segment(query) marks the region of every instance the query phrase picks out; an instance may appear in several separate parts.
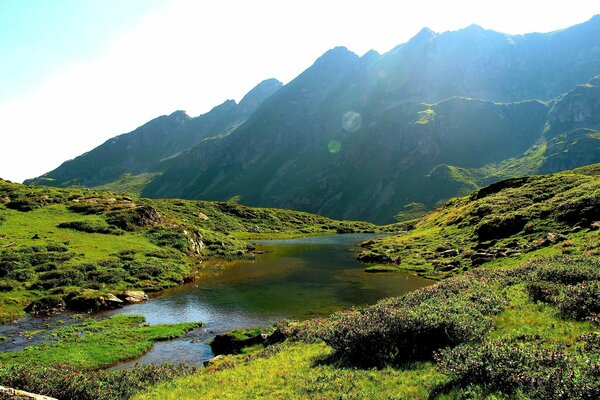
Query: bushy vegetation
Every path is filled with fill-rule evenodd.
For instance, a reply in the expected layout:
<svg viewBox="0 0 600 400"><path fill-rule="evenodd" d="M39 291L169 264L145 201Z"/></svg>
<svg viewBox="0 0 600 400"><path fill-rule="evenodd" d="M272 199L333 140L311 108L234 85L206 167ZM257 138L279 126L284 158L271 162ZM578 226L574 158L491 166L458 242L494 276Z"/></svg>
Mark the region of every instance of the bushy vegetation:
<svg viewBox="0 0 600 400"><path fill-rule="evenodd" d="M186 375L196 372L195 368L185 365L161 364L163 365L137 365L133 368L116 370L85 371L69 365L43 366L33 366L17 365L6 367L0 367L0 382L6 386L66 400L120 400L128 398L149 386L165 381L170 381L180 376Z"/></svg>
<svg viewBox="0 0 600 400"><path fill-rule="evenodd" d="M400 365L417 360L429 360L435 350L481 339L492 326L492 321L487 316L500 312L507 301L503 296L495 292L491 287L478 283L476 277L465 278L461 277L403 297L381 301L376 305L360 311L342 313L332 317L332 321L322 339L334 349L334 357L349 365L364 367L381 367L387 365Z"/></svg>
<svg viewBox="0 0 600 400"><path fill-rule="evenodd" d="M110 225L105 221L99 220L84 220L80 221L73 221L61 223L57 226L60 228L72 229L77 231L91 233L97 233L119 235L123 233L122 231L115 227Z"/></svg>
<svg viewBox="0 0 600 400"><path fill-rule="evenodd" d="M600 235L594 222L600 219L600 164L551 175L509 179L483 188L469 196L452 200L437 210L427 215L414 224L414 228L408 232L367 242L358 258L368 262L393 263L428 277L441 278L485 264L517 264L526 259L548 254L592 254L596 243L600 243Z"/></svg>
<svg viewBox="0 0 600 400"><path fill-rule="evenodd" d="M435 356L439 370L451 376L451 380L439 392L453 388L479 385L488 390L512 394L518 390L524 393L532 400L558 399L591 400L600 398L600 358L597 351L584 351L580 348L576 351L569 351L560 345L544 345L528 341L520 342L493 341L474 345L462 345L452 349L445 349Z"/></svg>

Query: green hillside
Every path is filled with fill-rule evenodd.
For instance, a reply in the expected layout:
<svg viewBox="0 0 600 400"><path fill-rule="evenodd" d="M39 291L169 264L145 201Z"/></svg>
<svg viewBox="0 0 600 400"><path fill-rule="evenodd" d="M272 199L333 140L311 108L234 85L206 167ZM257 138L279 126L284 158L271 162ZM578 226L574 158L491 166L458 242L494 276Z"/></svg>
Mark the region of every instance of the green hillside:
<svg viewBox="0 0 600 400"><path fill-rule="evenodd" d="M117 343L131 354L142 352L154 341L174 337L191 328L190 324L144 327L136 317L123 316L100 322L88 322L58 331L60 340L3 355L4 367L0 368L0 383L59 397L113 399L132 396L136 399L338 398L485 399L596 399L600 394L600 258L600 164L561 173L504 180L453 200L414 223L409 231L364 243L358 259L389 263L388 271L406 269L447 279L428 287L366 307L338 312L329 317L300 321L282 321L269 328L232 332L231 339L243 341L264 331L265 343L244 348L240 354L220 356L203 369L170 366L134 368L130 371L88 371L105 366L120 355L106 349L106 343ZM2 238L3 243L21 236L26 254L33 249L44 259L58 248L50 247L50 235L57 240L76 226L101 228L105 233L73 233L68 246L76 247L81 240L109 235L118 246L138 246L136 253L122 251L114 256L133 255L134 260L120 259L125 266L153 257L147 250L161 251L190 261L213 256L240 255L248 251L236 237L294 234L303 231L366 230L375 228L367 224L338 222L303 213L242 207L234 203L131 199L76 190L31 188L3 182L2 230L14 236ZM41 239L31 239L32 229L19 233L10 220L32 218L39 212L60 215L60 223L69 223L72 228L55 228L58 217L45 230L34 224ZM192 228L208 242L211 234L230 241L212 248L208 243L195 257L190 241L176 241L178 231L186 238ZM38 262L29 258L31 277L17 293L43 294L30 289L48 276L33 267ZM50 271L82 270L70 259ZM168 281L172 274L154 276L154 285ZM45 249L30 247L33 240L45 240ZM74 257L99 257L99 250ZM275 217L281 221L277 231L270 225ZM110 267L98 262L97 272ZM148 283L129 275L135 284ZM122 288L122 281L106 287ZM462 175L461 171L448 169L448 173ZM176 243L187 244L183 253ZM5 255L20 251L3 249ZM71 224L88 218L87 224ZM86 282L96 285L91 274ZM123 207L132 200L136 207Z"/></svg>
<svg viewBox="0 0 600 400"><path fill-rule="evenodd" d="M138 399L249 398L452 399L596 399L600 394L600 333L598 317L600 310L600 265L598 249L600 244L600 168L599 164L559 174L502 181L451 202L421 219L412 231L363 244L368 248L358 256L366 260L377 257L426 274L457 275L432 286L361 309L337 313L326 319L278 323L264 350L261 346L247 349L245 354L226 356L202 371L152 388L134 397ZM475 255L484 251L494 255L489 258ZM509 247L515 252L499 256L498 251L509 252ZM452 269L438 267L452 265Z"/></svg>
<svg viewBox="0 0 600 400"><path fill-rule="evenodd" d="M119 306L126 290L140 290L152 292L177 285L189 280L211 260L221 258L253 257L252 248L247 238L281 238L304 235L343 232L373 231L380 228L368 223L336 221L315 215L278 209L258 209L245 207L232 202L213 202L174 200L152 200L84 189L60 189L44 187L29 187L0 180L0 320L5 321L24 315L23 309L34 300L34 312L60 310L65 307L81 311Z"/></svg>

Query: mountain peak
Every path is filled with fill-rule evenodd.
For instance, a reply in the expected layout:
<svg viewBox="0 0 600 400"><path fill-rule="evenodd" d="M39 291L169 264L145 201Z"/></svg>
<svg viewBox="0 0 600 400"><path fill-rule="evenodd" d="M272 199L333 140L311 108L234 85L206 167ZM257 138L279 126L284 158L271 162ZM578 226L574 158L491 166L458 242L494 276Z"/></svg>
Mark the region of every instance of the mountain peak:
<svg viewBox="0 0 600 400"><path fill-rule="evenodd" d="M433 31L427 27L425 27L419 31L414 37L410 39L409 43L420 42L426 41L438 35Z"/></svg>
<svg viewBox="0 0 600 400"><path fill-rule="evenodd" d="M283 83L276 79L271 78L265 80L261 82L257 85L244 96L240 102L240 106L246 108L255 108L259 105L268 97L283 86Z"/></svg>
<svg viewBox="0 0 600 400"><path fill-rule="evenodd" d="M183 122L191 119L191 117L183 110L177 110L169 115L169 118L176 120L178 122Z"/></svg>
<svg viewBox="0 0 600 400"><path fill-rule="evenodd" d="M337 46L327 51L320 57L316 61L314 65L322 65L326 64L339 65L347 63L352 63L359 59L359 56L354 53L350 51L344 46Z"/></svg>
<svg viewBox="0 0 600 400"><path fill-rule="evenodd" d="M379 58L381 55L376 50L372 49L371 49L362 56L361 55L361 60L367 63L368 63Z"/></svg>

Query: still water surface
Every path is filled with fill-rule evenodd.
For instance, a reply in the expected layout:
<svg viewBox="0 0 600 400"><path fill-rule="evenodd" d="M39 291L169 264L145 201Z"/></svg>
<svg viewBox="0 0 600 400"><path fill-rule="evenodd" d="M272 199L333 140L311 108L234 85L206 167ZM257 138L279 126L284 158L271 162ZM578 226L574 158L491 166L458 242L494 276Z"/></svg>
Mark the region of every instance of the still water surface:
<svg viewBox="0 0 600 400"><path fill-rule="evenodd" d="M150 324L196 321L204 322L205 326L184 338L155 345L152 351L134 362L155 363L165 361L199 363L213 356L209 346L203 343L218 333L241 327L265 326L282 319L305 319L318 316L325 316L342 309L354 306L371 304L385 297L396 296L429 285L432 281L407 273L364 273L364 264L358 263L354 258L361 242L375 236L364 234L349 234L259 242L259 248L269 252L252 260L237 261L224 268L205 273L197 282L166 291L149 302L116 310L112 314L142 314Z"/></svg>
<svg viewBox="0 0 600 400"><path fill-rule="evenodd" d="M231 329L257 326L266 326L281 319L305 319L318 316L326 316L336 311L354 306L371 304L385 297L396 296L432 283L428 280L406 273L364 273L364 264L358 263L354 258L361 242L375 236L366 234L349 234L259 242L258 247L268 253L257 256L255 260L244 260L211 267L201 275L199 281L164 291L150 301L101 314L99 317L120 314L135 314L144 316L149 324L203 321L205 325L184 337L173 341L157 343L150 352L138 359L119 366L126 367L138 363L160 363L166 361L199 364L213 356L209 346L204 343L217 334ZM31 317L22 319L15 325L0 325L0 333L13 340L0 344L0 350L14 350L32 342L14 334L19 330L40 328L36 325L51 324L58 318L67 320L64 315L44 320Z"/></svg>

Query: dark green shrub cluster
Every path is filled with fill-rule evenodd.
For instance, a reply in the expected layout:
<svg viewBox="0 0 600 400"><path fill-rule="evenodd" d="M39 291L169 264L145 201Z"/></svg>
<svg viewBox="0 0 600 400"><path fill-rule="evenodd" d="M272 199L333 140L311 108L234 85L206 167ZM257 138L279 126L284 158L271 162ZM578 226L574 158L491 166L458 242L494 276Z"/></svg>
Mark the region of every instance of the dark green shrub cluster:
<svg viewBox="0 0 600 400"><path fill-rule="evenodd" d="M68 247L63 244L49 244L45 246L37 246L25 247L17 249L8 249L0 251L0 278L4 277L21 282L28 282L35 278L35 271L50 271L56 269L57 266L73 258L75 254L68 251Z"/></svg>
<svg viewBox="0 0 600 400"><path fill-rule="evenodd" d="M159 246L164 247L170 247L178 250L182 252L186 252L188 248L188 241L185 235L181 232L177 230L158 227L154 228L148 232L148 236L151 242Z"/></svg>
<svg viewBox="0 0 600 400"><path fill-rule="evenodd" d="M524 215L512 213L510 214L490 217L484 219L477 228L477 234L480 241L483 241L496 238L505 238L513 235L521 231L525 226L528 220Z"/></svg>
<svg viewBox="0 0 600 400"><path fill-rule="evenodd" d="M530 263L526 266L515 270L513 274L522 276L527 282L526 289L530 298L534 301L539 301L555 305L563 317L579 320L584 320L588 319L595 320L600 312L600 264L597 260L587 257L575 257L563 255L537 260Z"/></svg>
<svg viewBox="0 0 600 400"><path fill-rule="evenodd" d="M494 286L480 281L474 275L451 280L398 298L385 300L364 310L337 314L332 318L333 322L323 334L323 338L335 351L334 357L349 365L364 367L380 367L390 364L401 364L416 360L430 359L434 351L446 347L452 347L462 343L480 340L491 327L493 322L485 316L500 312L506 304L506 298L498 293Z"/></svg>
<svg viewBox="0 0 600 400"><path fill-rule="evenodd" d="M153 226L162 222L162 216L152 207L148 205L138 206L138 207L112 211L106 214L106 219L109 224L127 231L134 231L145 226Z"/></svg>
<svg viewBox="0 0 600 400"><path fill-rule="evenodd" d="M185 365L164 364L160 365L138 365L134 368L117 370L84 371L80 369L68 366L59 366L37 367L20 366L0 367L0 384L5 386L54 397L59 399L80 400L119 400L128 398L147 387L163 381L170 381L177 377L193 373L197 371L195 367Z"/></svg>
<svg viewBox="0 0 600 400"><path fill-rule="evenodd" d="M6 205L7 208L17 210L23 212L33 211L34 210L41 207L42 203L38 199L24 195L20 195L12 198Z"/></svg>
<svg viewBox="0 0 600 400"><path fill-rule="evenodd" d="M439 391L444 391L454 388L463 388L472 385L482 385L489 389L502 392L511 395L518 389L524 392L532 399L571 399L590 400L600 398L600 359L597 352L581 352L567 353L559 346L546 347L531 342L517 343L499 341L480 344L468 344L440 351L435 357L439 370L451 376L451 381Z"/></svg>
<svg viewBox="0 0 600 400"><path fill-rule="evenodd" d="M401 364L412 361L430 358L435 350L482 338L491 327L491 321L487 320L474 308L465 303L455 303L451 304L425 304L412 308L407 307L395 308L384 305L369 309L364 312L346 313L334 317L335 324L330 334L324 340L335 350L335 356L346 364L362 367L382 367L389 364Z"/></svg>
<svg viewBox="0 0 600 400"><path fill-rule="evenodd" d="M57 226L60 228L71 229L82 232L91 233L96 233L117 235L121 235L124 233L119 229L110 225L106 222L101 220L96 221L86 220L81 221L76 221L61 223Z"/></svg>
<svg viewBox="0 0 600 400"><path fill-rule="evenodd" d="M6 292L19 289L20 288L20 284L16 281L11 279L0 279L0 292Z"/></svg>
<svg viewBox="0 0 600 400"><path fill-rule="evenodd" d="M600 314L600 281L592 281L590 282L583 282L576 285L567 286L557 300L556 304L563 317L581 320L590 319Z"/></svg>
<svg viewBox="0 0 600 400"><path fill-rule="evenodd" d="M83 203L75 203L68 206L69 210L74 212L86 215L101 214L106 211L107 207L103 204Z"/></svg>

